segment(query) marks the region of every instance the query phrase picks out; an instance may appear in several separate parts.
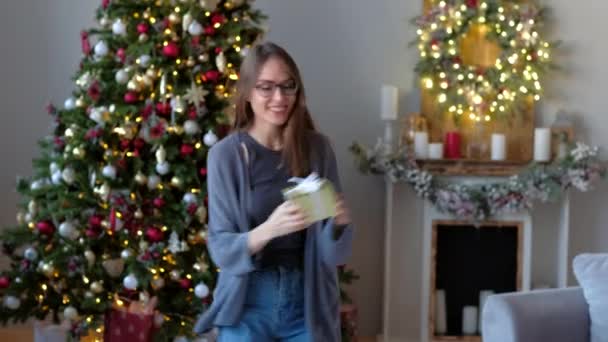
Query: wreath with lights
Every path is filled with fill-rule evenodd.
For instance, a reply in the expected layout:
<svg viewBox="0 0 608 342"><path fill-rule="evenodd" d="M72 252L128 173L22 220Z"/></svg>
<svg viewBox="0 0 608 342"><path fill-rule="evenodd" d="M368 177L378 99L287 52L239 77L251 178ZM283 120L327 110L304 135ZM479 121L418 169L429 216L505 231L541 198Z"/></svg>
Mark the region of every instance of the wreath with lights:
<svg viewBox="0 0 608 342"><path fill-rule="evenodd" d="M450 112L457 118L465 115L477 121L489 121L493 118L507 115L522 108L532 98L538 101L542 93L541 80L545 73L555 67L551 60L551 48L556 45L543 40L539 31L544 22L547 12L533 1L517 2L502 0L433 0L431 9L425 14L415 19L418 37L416 42L420 53L420 59L415 69L420 78L423 88L433 96L441 110ZM500 49L494 64L486 67L463 63L460 42L474 25L483 27L486 39L496 44Z"/></svg>

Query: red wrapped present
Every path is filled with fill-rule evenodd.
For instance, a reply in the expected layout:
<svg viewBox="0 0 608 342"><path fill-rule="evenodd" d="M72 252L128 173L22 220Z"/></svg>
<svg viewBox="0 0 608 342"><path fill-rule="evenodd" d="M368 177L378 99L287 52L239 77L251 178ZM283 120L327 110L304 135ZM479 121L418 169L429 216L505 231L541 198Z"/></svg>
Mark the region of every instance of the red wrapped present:
<svg viewBox="0 0 608 342"><path fill-rule="evenodd" d="M147 342L152 341L156 328L154 324L154 308L156 304L156 298L142 305L140 302L133 302L128 306L115 306L105 314L104 342Z"/></svg>
<svg viewBox="0 0 608 342"><path fill-rule="evenodd" d="M344 304L340 306L341 329L342 337L342 341L355 342L357 341L358 333L358 323L357 325L358 316L357 307L352 304Z"/></svg>

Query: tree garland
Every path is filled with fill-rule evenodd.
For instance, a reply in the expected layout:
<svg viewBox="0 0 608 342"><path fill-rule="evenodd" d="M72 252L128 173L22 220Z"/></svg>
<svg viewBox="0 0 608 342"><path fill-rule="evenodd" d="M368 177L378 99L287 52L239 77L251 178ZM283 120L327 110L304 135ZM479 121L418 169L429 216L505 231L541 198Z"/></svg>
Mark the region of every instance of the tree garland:
<svg viewBox="0 0 608 342"><path fill-rule="evenodd" d="M443 0L432 2L435 6L426 14L416 19L418 39L417 44L420 54L420 59L415 70L421 79L422 85L435 98L441 109L449 111L457 119L465 115L477 121L483 120L488 121L497 116L508 114L522 105L531 97L539 101L542 90L541 79L543 74L552 67L550 52L552 45L540 38L539 29L543 24L544 12L533 1L522 4L504 0ZM499 48L498 56L493 65L478 66L465 64L460 45L462 40L475 25L481 29L488 40L496 43Z"/></svg>
<svg viewBox="0 0 608 342"><path fill-rule="evenodd" d="M583 192L588 191L591 187L592 183L605 176L606 170L604 163L598 157L598 148L578 142L571 147L566 156L547 164L532 163L524 171L510 177L505 181L472 185L458 184L439 179L419 167L415 160L402 151L388 154L384 152L384 146L380 143L371 149L354 142L350 148L361 171L366 174L386 174L392 182L405 182L412 186L417 195L430 201L439 211L464 220L481 221L500 214L518 212L532 209L534 201L547 202L556 200L564 192L571 187Z"/></svg>

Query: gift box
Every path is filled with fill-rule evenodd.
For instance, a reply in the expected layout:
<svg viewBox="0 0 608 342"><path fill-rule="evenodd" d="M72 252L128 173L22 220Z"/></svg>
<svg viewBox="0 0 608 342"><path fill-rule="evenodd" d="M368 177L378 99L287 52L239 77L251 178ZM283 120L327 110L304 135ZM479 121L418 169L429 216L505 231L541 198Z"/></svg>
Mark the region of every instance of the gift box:
<svg viewBox="0 0 608 342"><path fill-rule="evenodd" d="M61 324L54 324L49 321L34 321L34 342L65 342L68 337L70 326L65 321Z"/></svg>
<svg viewBox="0 0 608 342"><path fill-rule="evenodd" d="M155 307L158 299L154 296L151 300L137 301L133 301L127 305L115 305L123 302L117 299L112 308L106 312L104 320L104 342L145 342L152 341L156 330L155 321Z"/></svg>
<svg viewBox="0 0 608 342"><path fill-rule="evenodd" d="M343 304L340 308L341 330L342 338L342 342L354 342L358 341L358 311L356 306L352 304Z"/></svg>
<svg viewBox="0 0 608 342"><path fill-rule="evenodd" d="M331 182L325 179L319 177L316 173L313 173L305 178L293 178L288 181L297 183L297 185L283 190L283 195L285 199L293 202L303 209L305 213L312 222L323 220L336 215L336 207L337 195Z"/></svg>

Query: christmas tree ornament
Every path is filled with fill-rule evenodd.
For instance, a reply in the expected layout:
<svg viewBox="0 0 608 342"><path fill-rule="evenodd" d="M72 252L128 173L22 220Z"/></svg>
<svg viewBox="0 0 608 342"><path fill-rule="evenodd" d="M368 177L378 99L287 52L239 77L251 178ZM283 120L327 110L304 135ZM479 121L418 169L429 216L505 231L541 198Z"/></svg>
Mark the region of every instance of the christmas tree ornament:
<svg viewBox="0 0 608 342"><path fill-rule="evenodd" d="M91 291L87 291L84 293L84 297L88 299L92 299L94 296L94 295Z"/></svg>
<svg viewBox="0 0 608 342"><path fill-rule="evenodd" d="M202 299L207 297L209 294L209 289L206 284L202 283L200 283L195 287L194 292L197 297Z"/></svg>
<svg viewBox="0 0 608 342"><path fill-rule="evenodd" d="M191 12L188 12L183 16L182 21L182 31L185 32L189 30L190 26L193 22L194 20Z"/></svg>
<svg viewBox="0 0 608 342"><path fill-rule="evenodd" d="M124 287L127 289L132 290L136 290L139 284L138 285L138 280L134 274L130 274L124 278L123 283Z"/></svg>
<svg viewBox="0 0 608 342"><path fill-rule="evenodd" d="M179 177L175 176L171 178L170 183L173 187L180 188L183 186L183 180Z"/></svg>
<svg viewBox="0 0 608 342"><path fill-rule="evenodd" d="M34 261L37 260L38 256L38 253L35 248L31 247L28 247L24 252L24 258L30 261Z"/></svg>
<svg viewBox="0 0 608 342"><path fill-rule="evenodd" d="M170 273L170 278L174 281L179 281L181 278L181 272L177 270L172 270Z"/></svg>
<svg viewBox="0 0 608 342"><path fill-rule="evenodd" d="M122 259L126 259L130 258L133 254L133 253L130 249L126 249L120 252L122 253L120 254Z"/></svg>
<svg viewBox="0 0 608 342"><path fill-rule="evenodd" d="M209 61L209 55L205 53L200 55L199 54L198 59L199 61L204 63Z"/></svg>
<svg viewBox="0 0 608 342"><path fill-rule="evenodd" d="M51 278L55 272L56 271L55 268L52 263L43 263L42 268L41 266L41 271L46 277Z"/></svg>
<svg viewBox="0 0 608 342"><path fill-rule="evenodd" d="M209 11L214 11L217 7L218 3L219 5L220 0L199 0L199 2L200 6Z"/></svg>
<svg viewBox="0 0 608 342"><path fill-rule="evenodd" d="M148 227L145 232L146 239L150 242L154 243L162 241L164 239L164 235L162 231L158 228L154 227Z"/></svg>
<svg viewBox="0 0 608 342"><path fill-rule="evenodd" d="M109 27L111 23L111 21L107 16L103 16L100 20L99 22L102 27Z"/></svg>
<svg viewBox="0 0 608 342"><path fill-rule="evenodd" d="M178 13L172 12L168 17L170 23L173 24L177 24L181 22L181 17Z"/></svg>
<svg viewBox="0 0 608 342"><path fill-rule="evenodd" d="M179 284L180 282L180 286L182 289L186 289L186 290L190 288L192 283L190 279L186 278L182 278L184 279L180 279Z"/></svg>
<svg viewBox="0 0 608 342"><path fill-rule="evenodd" d="M190 35L197 36L201 35L203 32L203 27L198 21L194 20L188 27L188 32Z"/></svg>
<svg viewBox="0 0 608 342"><path fill-rule="evenodd" d="M88 72L86 72L80 76L77 80L76 83L79 87L83 88L87 88L91 85L92 79L91 74Z"/></svg>
<svg viewBox="0 0 608 342"><path fill-rule="evenodd" d="M175 58L179 57L180 51L179 45L172 41L171 42L167 42L163 47L162 52L165 57L171 58Z"/></svg>
<svg viewBox="0 0 608 342"><path fill-rule="evenodd" d="M149 247L149 243L146 241L140 241L139 246L140 250L142 251L146 251Z"/></svg>
<svg viewBox="0 0 608 342"><path fill-rule="evenodd" d="M164 162L156 164L155 170L156 170L158 174L163 175L164 175L168 174L170 170L170 166L168 162Z"/></svg>
<svg viewBox="0 0 608 342"><path fill-rule="evenodd" d="M153 205L157 208L161 208L165 206L165 201L162 197L158 197L153 200Z"/></svg>
<svg viewBox="0 0 608 342"><path fill-rule="evenodd" d="M134 217L137 219L142 219L143 217L143 211L142 213L141 209L137 209L134 214Z"/></svg>
<svg viewBox="0 0 608 342"><path fill-rule="evenodd" d="M117 173L116 168L112 165L106 165L102 170L102 174L106 177L113 180L116 179Z"/></svg>
<svg viewBox="0 0 608 342"><path fill-rule="evenodd" d="M106 42L102 40L96 44L94 48L94 52L97 57L103 57L109 54L109 49Z"/></svg>
<svg viewBox="0 0 608 342"><path fill-rule="evenodd" d="M158 312L157 311L154 315L154 325L156 328L160 328L163 324L165 320L164 315Z"/></svg>
<svg viewBox="0 0 608 342"><path fill-rule="evenodd" d="M53 173L59 170L60 170L60 169L59 165L55 162L51 162L49 166L49 169L51 173Z"/></svg>
<svg viewBox="0 0 608 342"><path fill-rule="evenodd" d="M93 266L96 260L96 257L93 251L90 250L86 250L84 253L85 258L87 261L89 267Z"/></svg>
<svg viewBox="0 0 608 342"><path fill-rule="evenodd" d="M149 55L145 54L143 55L141 55L137 60L137 62L141 67L146 68L150 65L151 61L151 57Z"/></svg>
<svg viewBox="0 0 608 342"><path fill-rule="evenodd" d="M121 20L123 19L117 19L113 24L112 26L112 30L115 35L122 36L126 36L127 32L127 29L125 23Z"/></svg>
<svg viewBox="0 0 608 342"><path fill-rule="evenodd" d="M164 147L162 145L156 150L155 155L157 163L161 163L166 161L166 151Z"/></svg>
<svg viewBox="0 0 608 342"><path fill-rule="evenodd" d="M184 97L187 101L187 102L196 106L200 104L205 102L205 97L210 93L202 87L198 86L193 82L192 82Z"/></svg>
<svg viewBox="0 0 608 342"><path fill-rule="evenodd" d="M55 231L55 226L49 221L41 221L36 224L37 229L40 234L49 236L53 234Z"/></svg>
<svg viewBox="0 0 608 342"><path fill-rule="evenodd" d="M64 109L68 110L72 110L77 107L76 106L75 101L76 103L76 99L72 97L71 97L67 99L66 99L64 103Z"/></svg>
<svg viewBox="0 0 608 342"><path fill-rule="evenodd" d="M196 214L198 219L200 223L204 223L206 221L207 215L207 211L205 207L206 206L201 206L197 209Z"/></svg>
<svg viewBox="0 0 608 342"><path fill-rule="evenodd" d="M116 72L115 77L116 82L120 84L126 84L129 80L129 73L123 69L121 69Z"/></svg>
<svg viewBox="0 0 608 342"><path fill-rule="evenodd" d="M20 211L19 211L16 216L16 220L19 225L21 225L25 224L25 218L26 214L24 212Z"/></svg>
<svg viewBox="0 0 608 342"><path fill-rule="evenodd" d="M74 240L78 238L78 234L75 226L72 222L68 221L64 222L59 225L59 235L65 238L70 240Z"/></svg>
<svg viewBox="0 0 608 342"><path fill-rule="evenodd" d="M38 209L38 205L36 201L34 200L30 200L28 203L28 212L33 215L34 215L37 213Z"/></svg>
<svg viewBox="0 0 608 342"><path fill-rule="evenodd" d="M147 23L146 22L142 22L137 25L137 32L140 34L147 34L149 31L149 27Z"/></svg>
<svg viewBox="0 0 608 342"><path fill-rule="evenodd" d="M4 276L0 277L0 289L5 289L9 287L10 285L10 280L7 276Z"/></svg>
<svg viewBox="0 0 608 342"><path fill-rule="evenodd" d="M156 276L152 279L151 284L151 285L154 290L158 290L164 287L165 283L164 279L162 277Z"/></svg>
<svg viewBox="0 0 608 342"><path fill-rule="evenodd" d="M196 203L197 199L196 195L190 192L186 193L185 193L183 197L183 201L187 204Z"/></svg>
<svg viewBox="0 0 608 342"><path fill-rule="evenodd" d="M21 306L21 302L19 298L15 297L16 296L8 295L10 296L5 296L3 300L3 305L7 308L11 310L17 310Z"/></svg>
<svg viewBox="0 0 608 342"><path fill-rule="evenodd" d="M76 103L76 107L80 108L84 108L86 106L86 102L83 97L80 97L76 100L75 105Z"/></svg>
<svg viewBox="0 0 608 342"><path fill-rule="evenodd" d="M72 168L68 167L61 172L62 178L67 184L73 184L75 180L75 172Z"/></svg>
<svg viewBox="0 0 608 342"><path fill-rule="evenodd" d="M78 317L78 311L73 306L69 306L64 309L63 314L65 319L72 321L76 320Z"/></svg>
<svg viewBox="0 0 608 342"><path fill-rule="evenodd" d="M147 178L140 170L135 176L135 180L138 184L143 185L147 183Z"/></svg>
<svg viewBox="0 0 608 342"><path fill-rule="evenodd" d="M138 36L138 41L142 43L146 42L150 39L149 38L148 34L143 33Z"/></svg>
<svg viewBox="0 0 608 342"><path fill-rule="evenodd" d="M200 128L197 122L193 120L188 120L186 121L185 121L183 126L184 130L185 133L189 135L194 135L200 132Z"/></svg>
<svg viewBox="0 0 608 342"><path fill-rule="evenodd" d="M209 130L204 136L203 140L205 144L206 145L210 147L211 146L215 144L218 140L217 136L216 136L212 130Z"/></svg>
<svg viewBox="0 0 608 342"><path fill-rule="evenodd" d="M90 286L90 290L94 293L98 294L103 292L104 289L103 286L102 282L98 281L94 281L96 282L92 282Z"/></svg>
<svg viewBox="0 0 608 342"><path fill-rule="evenodd" d="M106 260L102 262L102 265L105 270L111 278L118 278L122 273L124 269L124 260L120 258L116 258L118 259L112 259ZM122 254L121 252L121 256L122 258Z"/></svg>
<svg viewBox="0 0 608 342"><path fill-rule="evenodd" d="M218 69L221 73L224 73L226 70L226 58L223 52L220 52L216 57L216 65Z"/></svg>

